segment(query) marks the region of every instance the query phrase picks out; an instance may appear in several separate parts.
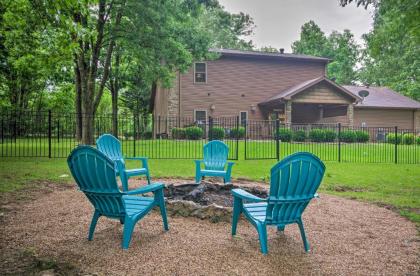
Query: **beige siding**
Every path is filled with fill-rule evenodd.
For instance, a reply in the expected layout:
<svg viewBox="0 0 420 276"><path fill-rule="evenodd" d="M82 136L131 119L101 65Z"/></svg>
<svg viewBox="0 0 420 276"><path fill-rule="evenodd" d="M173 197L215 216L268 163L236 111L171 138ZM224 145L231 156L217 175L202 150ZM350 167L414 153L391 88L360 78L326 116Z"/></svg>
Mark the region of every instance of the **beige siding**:
<svg viewBox="0 0 420 276"><path fill-rule="evenodd" d="M339 90L334 88L328 85L321 83L309 89L298 94L292 98L293 102L298 103L326 103L345 104L352 103L353 99L339 91Z"/></svg>
<svg viewBox="0 0 420 276"><path fill-rule="evenodd" d="M413 118L414 120L413 112L412 110L394 109L375 109L355 108L354 113L354 126L361 126L364 121L367 127L392 127L397 126L402 129L413 129L414 123Z"/></svg>
<svg viewBox="0 0 420 276"><path fill-rule="evenodd" d="M225 116L238 116L240 111L248 111L249 119L261 119L262 115L257 105L260 102L279 93L283 90L289 87L310 79L316 78L324 75L324 64L315 62L296 62L276 60L227 57L223 57L217 60L207 62L207 84L194 84L193 71L191 68L186 74L181 75L181 116L186 117L193 117L193 109L204 109L209 111L209 115L216 117ZM251 105L256 105L256 112L251 112ZM210 105L215 104L215 111L210 111Z"/></svg>

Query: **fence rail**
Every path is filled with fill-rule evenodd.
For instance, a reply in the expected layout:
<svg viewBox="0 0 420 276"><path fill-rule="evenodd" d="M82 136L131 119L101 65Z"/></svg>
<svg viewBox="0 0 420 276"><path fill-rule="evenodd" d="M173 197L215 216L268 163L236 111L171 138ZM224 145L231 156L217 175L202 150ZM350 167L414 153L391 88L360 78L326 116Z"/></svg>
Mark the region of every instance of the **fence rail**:
<svg viewBox="0 0 420 276"><path fill-rule="evenodd" d="M118 119L118 138L121 140L124 154L129 157L136 156L146 156L152 159L202 159L202 147L207 141L215 139L223 140L230 148L230 159L244 158L248 160L269 159L281 159L288 155L298 151L307 151L315 154L325 161L369 163L395 163L420 164L420 130L383 127L351 127L338 124L309 125L297 124L286 125L277 120L249 120L245 122L236 117L209 118L201 121L190 118L120 115ZM59 114L48 111L36 112L30 111L12 112L0 112L0 157L37 157L62 158L67 157L71 150L79 144L76 138L76 114ZM102 133L112 133L112 117L107 115L95 117L94 128L94 138L99 137Z"/></svg>

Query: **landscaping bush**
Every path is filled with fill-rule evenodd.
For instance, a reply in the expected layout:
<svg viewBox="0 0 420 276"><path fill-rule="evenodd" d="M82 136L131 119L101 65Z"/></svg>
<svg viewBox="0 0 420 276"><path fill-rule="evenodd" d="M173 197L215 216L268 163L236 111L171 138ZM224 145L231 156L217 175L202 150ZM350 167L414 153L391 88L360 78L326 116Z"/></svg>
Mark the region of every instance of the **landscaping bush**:
<svg viewBox="0 0 420 276"><path fill-rule="evenodd" d="M275 138L276 138L282 141L283 142L290 142L292 137L292 131L290 129L284 128L280 128L282 129L279 129Z"/></svg>
<svg viewBox="0 0 420 276"><path fill-rule="evenodd" d="M386 142L390 143L395 144L395 143L400 144L402 139L402 135L398 133L396 137L395 133L388 133L386 136Z"/></svg>
<svg viewBox="0 0 420 276"><path fill-rule="evenodd" d="M141 135L142 138L145 139L152 139L152 131L144 131Z"/></svg>
<svg viewBox="0 0 420 276"><path fill-rule="evenodd" d="M326 129L325 131L324 129L325 135L325 140L323 141L328 142L332 142L336 139L337 135L335 131L330 129Z"/></svg>
<svg viewBox="0 0 420 276"><path fill-rule="evenodd" d="M240 139L245 138L245 127L241 127L243 126L236 128L230 130L230 136L231 138L235 138Z"/></svg>
<svg viewBox="0 0 420 276"><path fill-rule="evenodd" d="M309 133L309 138L314 142L321 142L325 141L326 137L326 134L324 130L320 129L312 129Z"/></svg>
<svg viewBox="0 0 420 276"><path fill-rule="evenodd" d="M410 133L405 133L402 137L402 142L403 144L410 145L414 144L415 140L414 134Z"/></svg>
<svg viewBox="0 0 420 276"><path fill-rule="evenodd" d="M416 144L419 145L420 145L420 136L416 137Z"/></svg>
<svg viewBox="0 0 420 276"><path fill-rule="evenodd" d="M357 142L363 143L368 142L370 137L368 132L359 130L357 131L355 131L356 139Z"/></svg>
<svg viewBox="0 0 420 276"><path fill-rule="evenodd" d="M186 129L184 128L174 128L171 130L172 136L172 138L175 139L185 139L186 137Z"/></svg>
<svg viewBox="0 0 420 276"><path fill-rule="evenodd" d="M202 138L203 136L203 129L199 127L193 126L191 127L187 127L185 130L186 138L192 140L198 140Z"/></svg>
<svg viewBox="0 0 420 276"><path fill-rule="evenodd" d="M225 132L224 128L220 127L214 127L209 130L209 137L214 140L222 140L225 136Z"/></svg>
<svg viewBox="0 0 420 276"><path fill-rule="evenodd" d="M297 130L293 132L292 136L292 140L295 141L300 142L304 142L306 138L306 132L303 130Z"/></svg>
<svg viewBox="0 0 420 276"><path fill-rule="evenodd" d="M340 133L340 139L342 142L351 143L355 142L357 138L356 133L354 131L350 130L345 130Z"/></svg>

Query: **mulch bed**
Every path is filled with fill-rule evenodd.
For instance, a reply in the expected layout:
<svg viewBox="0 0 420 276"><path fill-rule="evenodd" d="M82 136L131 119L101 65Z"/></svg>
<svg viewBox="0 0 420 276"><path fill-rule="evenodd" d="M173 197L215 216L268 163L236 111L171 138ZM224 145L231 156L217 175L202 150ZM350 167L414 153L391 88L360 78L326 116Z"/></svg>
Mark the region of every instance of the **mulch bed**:
<svg viewBox="0 0 420 276"><path fill-rule="evenodd" d="M284 234L278 233L273 227L268 230L269 255L264 256L260 253L257 233L251 225L243 219L238 226L238 235L233 239L230 234L230 224L225 222L213 223L207 220L174 216L169 218L170 230L164 233L159 212L153 212L137 224L129 251L124 251L120 248L122 229L119 221L100 218L92 243L86 240L92 209L84 195L71 186L53 188L48 184L48 193L32 192L20 192L24 194L37 194L26 200L6 200L3 196L1 207L0 274L35 274L44 269L57 274L140 275L286 275L326 274L353 275L379 274L384 275L417 275L419 271L419 249L420 241L415 225L392 211L374 205L322 194L320 200L313 200L304 213L303 218L312 251L305 254L297 225L287 226ZM165 184L187 183L192 180L180 180L162 179ZM235 180L235 184L268 186L268 185Z"/></svg>

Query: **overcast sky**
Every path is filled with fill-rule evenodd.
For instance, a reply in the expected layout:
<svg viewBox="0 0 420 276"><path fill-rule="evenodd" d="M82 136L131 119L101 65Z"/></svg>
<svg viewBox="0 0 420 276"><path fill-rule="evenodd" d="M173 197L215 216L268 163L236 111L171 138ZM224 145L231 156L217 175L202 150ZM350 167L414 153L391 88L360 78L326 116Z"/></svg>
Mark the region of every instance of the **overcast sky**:
<svg viewBox="0 0 420 276"><path fill-rule="evenodd" d="M258 48L264 46L271 46L277 48L285 48L285 52L291 52L291 43L299 39L301 25L310 20L314 20L317 25L327 34L334 30L341 31L348 28L354 34L357 42L362 44L361 35L368 32L372 26L372 9L365 10L363 7L357 7L353 3L343 8L338 4L339 0L219 0L220 4L224 6L227 11L237 13L241 11L250 15L254 20L256 27L251 38Z"/></svg>

